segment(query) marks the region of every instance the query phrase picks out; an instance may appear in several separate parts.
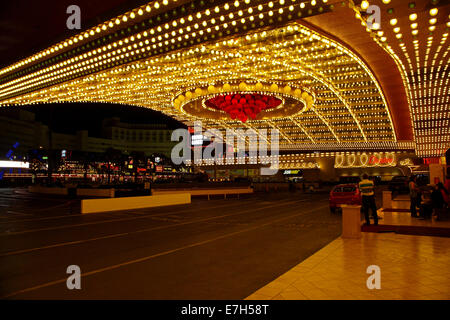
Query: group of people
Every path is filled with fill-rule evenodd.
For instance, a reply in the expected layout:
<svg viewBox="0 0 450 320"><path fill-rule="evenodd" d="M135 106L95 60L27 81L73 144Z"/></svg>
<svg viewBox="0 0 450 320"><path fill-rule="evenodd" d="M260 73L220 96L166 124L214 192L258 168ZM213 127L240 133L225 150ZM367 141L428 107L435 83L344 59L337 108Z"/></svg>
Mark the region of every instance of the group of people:
<svg viewBox="0 0 450 320"><path fill-rule="evenodd" d="M446 186L440 182L433 186L433 189L431 193L430 201L422 201L423 194L416 181L416 176L411 176L409 184L409 194L411 203L410 207L411 217L422 219L426 219L434 214L438 221L439 220L443 212L450 207L450 177L447 177ZM374 182L370 180L367 174L363 174L363 180L359 182L359 187L362 197L362 209L366 221L366 225L371 225L370 221L369 210L371 210L374 221L374 225L378 225L379 218L377 214L377 209L375 199L374 186L375 188ZM417 208L419 208L419 216L417 213Z"/></svg>
<svg viewBox="0 0 450 320"><path fill-rule="evenodd" d="M442 214L450 205L450 195L449 191L450 185L450 177L447 177L447 187L442 182L438 182L435 186L434 184L429 201L424 201L423 193L421 189L418 185L415 176L411 176L409 183L410 209L411 217L417 218L422 220L430 217L433 215L439 220ZM419 208L419 214L417 214L417 208Z"/></svg>

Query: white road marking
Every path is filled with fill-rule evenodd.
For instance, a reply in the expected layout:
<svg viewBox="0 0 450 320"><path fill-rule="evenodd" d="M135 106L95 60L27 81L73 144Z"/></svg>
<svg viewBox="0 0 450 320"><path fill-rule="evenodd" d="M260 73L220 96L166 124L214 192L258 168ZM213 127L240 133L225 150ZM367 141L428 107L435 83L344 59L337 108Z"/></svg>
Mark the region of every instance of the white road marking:
<svg viewBox="0 0 450 320"><path fill-rule="evenodd" d="M329 206L326 205L304 212L291 215L252 227L230 233L206 240L194 243L173 249L148 256L113 265L83 273L83 277L84 277L111 270L113 270L125 266L141 262L150 260L155 258L173 253L187 249L199 246L246 232L258 229L280 221L286 220L300 215L310 213ZM51 286L62 283L66 283L67 278L61 279L49 282L36 286L20 290L6 295L1 297L2 299L7 298L39 289Z"/></svg>

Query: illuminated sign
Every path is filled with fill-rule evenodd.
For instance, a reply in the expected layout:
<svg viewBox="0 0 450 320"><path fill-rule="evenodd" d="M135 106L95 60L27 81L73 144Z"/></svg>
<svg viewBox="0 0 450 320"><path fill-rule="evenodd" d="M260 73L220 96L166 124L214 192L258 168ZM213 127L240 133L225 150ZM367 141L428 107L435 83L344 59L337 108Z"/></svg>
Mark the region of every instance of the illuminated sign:
<svg viewBox="0 0 450 320"><path fill-rule="evenodd" d="M334 168L348 168L371 167L393 167L397 165L396 157L394 152L382 152L368 153L362 152L364 153L340 154L336 155Z"/></svg>
<svg viewBox="0 0 450 320"><path fill-rule="evenodd" d="M423 158L423 162L425 165L434 164L442 164L441 158L437 157L430 157L426 158Z"/></svg>
<svg viewBox="0 0 450 320"><path fill-rule="evenodd" d="M0 161L0 168L29 168L29 164L28 162L14 161Z"/></svg>
<svg viewBox="0 0 450 320"><path fill-rule="evenodd" d="M405 159L399 161L399 164L402 166L414 166L414 165L413 161L409 158L405 158Z"/></svg>
<svg viewBox="0 0 450 320"><path fill-rule="evenodd" d="M283 174L286 175L297 175L302 173L302 171L298 169L296 170L284 170Z"/></svg>

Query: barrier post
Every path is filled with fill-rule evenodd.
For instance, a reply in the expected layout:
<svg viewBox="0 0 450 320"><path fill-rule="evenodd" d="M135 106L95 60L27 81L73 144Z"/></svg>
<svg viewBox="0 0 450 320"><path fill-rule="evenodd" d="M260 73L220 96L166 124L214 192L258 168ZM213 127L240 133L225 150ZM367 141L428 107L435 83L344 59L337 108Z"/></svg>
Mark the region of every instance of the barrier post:
<svg viewBox="0 0 450 320"><path fill-rule="evenodd" d="M342 238L347 239L357 239L361 238L361 215L360 210L361 206L357 205L342 205Z"/></svg>

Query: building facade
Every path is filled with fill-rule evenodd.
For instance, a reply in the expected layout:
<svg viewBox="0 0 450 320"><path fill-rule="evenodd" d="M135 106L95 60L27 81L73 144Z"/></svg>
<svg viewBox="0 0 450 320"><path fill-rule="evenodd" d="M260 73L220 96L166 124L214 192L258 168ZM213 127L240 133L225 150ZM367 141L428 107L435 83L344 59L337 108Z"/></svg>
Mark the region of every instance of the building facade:
<svg viewBox="0 0 450 320"><path fill-rule="evenodd" d="M117 149L125 153L138 152L144 152L147 156L156 153L164 154L169 157L171 152L172 148L176 143L171 141L171 131L163 124L133 124L120 122L119 118L104 119L102 124L101 137L92 137L87 130L81 130L73 134L51 132L51 149L57 150L60 149L98 153L103 153L109 148ZM40 149L49 150L49 127L40 122L35 120L35 114L26 110L16 109L0 113L0 125L2 128L2 133L0 137L0 157L5 159L9 150L15 145L18 147L14 149L14 157L21 158L25 157L28 151L34 149Z"/></svg>

